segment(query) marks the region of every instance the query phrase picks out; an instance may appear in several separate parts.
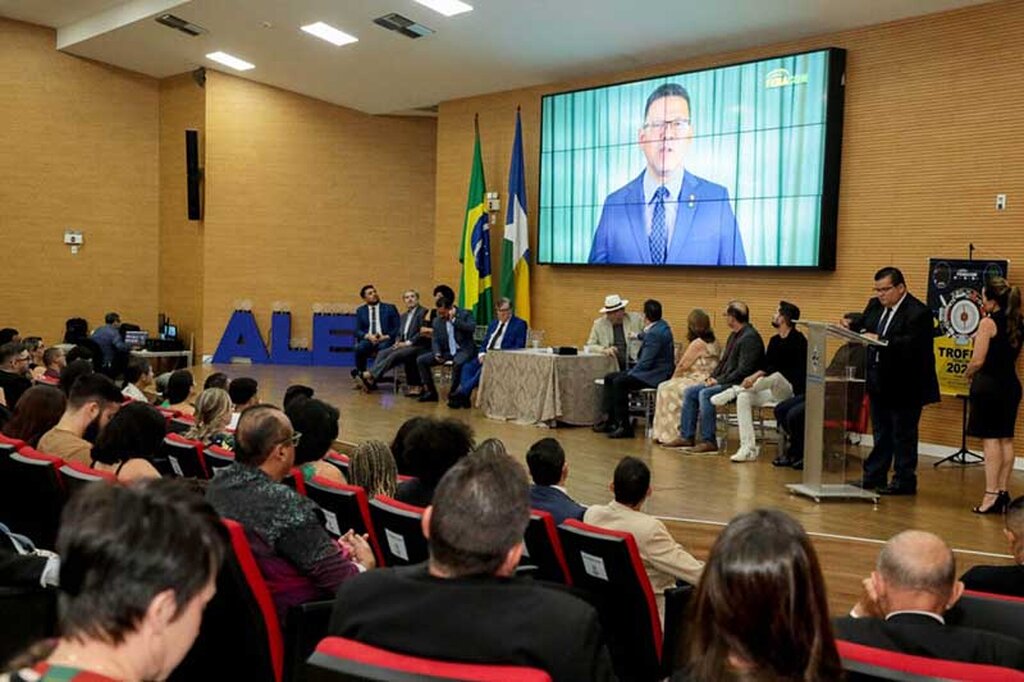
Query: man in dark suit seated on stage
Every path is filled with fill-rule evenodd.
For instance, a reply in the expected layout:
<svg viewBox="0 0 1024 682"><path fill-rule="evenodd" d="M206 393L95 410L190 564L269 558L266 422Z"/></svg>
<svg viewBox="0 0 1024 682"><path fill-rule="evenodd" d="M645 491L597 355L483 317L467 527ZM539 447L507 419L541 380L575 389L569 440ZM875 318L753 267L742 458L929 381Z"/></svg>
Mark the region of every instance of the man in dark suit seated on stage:
<svg viewBox="0 0 1024 682"><path fill-rule="evenodd" d="M1024 495L1012 501L1006 509L1004 531L1015 559L1013 565L991 566L976 566L965 572L961 579L966 589L970 590L1017 597L1024 597Z"/></svg>
<svg viewBox="0 0 1024 682"><path fill-rule="evenodd" d="M470 399L472 392L480 382L486 352L490 350L509 350L525 348L528 328L526 321L513 315L511 300L503 297L498 300L495 311L497 317L489 324L480 352L462 368L457 390L453 390L449 395L448 406L452 408L467 408L471 406Z"/></svg>
<svg viewBox="0 0 1024 682"><path fill-rule="evenodd" d="M432 325L432 350L417 357L418 370L425 390L418 398L419 402L438 402L438 395L432 369L435 365L442 365L448 361L452 362L450 392L457 392L463 366L473 358L476 352L474 337L476 322L472 311L457 309L452 298L446 292L437 299L437 313Z"/></svg>
<svg viewBox="0 0 1024 682"><path fill-rule="evenodd" d="M609 438L632 438L634 434L628 411L628 391L654 387L671 376L675 366L673 334L670 327L662 318L662 307L659 301L650 299L644 302L645 329L637 336L642 340L636 365L627 371L614 372L605 376L602 401L605 420L594 426L594 431L608 434Z"/></svg>
<svg viewBox="0 0 1024 682"><path fill-rule="evenodd" d="M544 438L533 444L527 453L526 460L533 483L530 488L530 502L533 509L550 512L557 526L567 519L582 520L587 508L579 504L568 495L565 486L569 471L562 445L555 438Z"/></svg>
<svg viewBox="0 0 1024 682"><path fill-rule="evenodd" d="M356 309L357 324L356 337L358 341L355 347L355 367L351 372L352 376L357 379L366 370L369 358L374 356L380 351L390 347L394 343L399 331L400 317L396 307L392 304L381 302L378 292L371 283L361 287L360 296L364 303Z"/></svg>
<svg viewBox="0 0 1024 682"><path fill-rule="evenodd" d="M414 566L381 569L361 575L339 589L327 634L350 638L391 651L423 657L472 663L529 666L546 670L555 682L614 679L609 658L595 609L560 586L512 577L523 553L523 535L529 519L528 485L522 467L507 455L480 452L463 459L445 475L423 517L423 531L429 541L430 561Z"/></svg>
<svg viewBox="0 0 1024 682"><path fill-rule="evenodd" d="M419 294L416 290L408 289L402 295L406 310L400 317L397 337L395 343L388 348L379 351L371 370L363 372L360 376L366 390L373 390L382 376L393 368L405 363L410 357L415 358L429 346L430 339L420 332L428 309L420 304Z"/></svg>
<svg viewBox="0 0 1024 682"><path fill-rule="evenodd" d="M898 534L886 543L879 556L876 569L864 582L864 594L849 616L835 620L836 638L860 644L919 656L1024 669L1024 642L1017 638L1019 633L1001 634L964 627L946 625L943 614L957 602L965 586L956 579L954 554L942 539L931 533L909 529Z"/></svg>

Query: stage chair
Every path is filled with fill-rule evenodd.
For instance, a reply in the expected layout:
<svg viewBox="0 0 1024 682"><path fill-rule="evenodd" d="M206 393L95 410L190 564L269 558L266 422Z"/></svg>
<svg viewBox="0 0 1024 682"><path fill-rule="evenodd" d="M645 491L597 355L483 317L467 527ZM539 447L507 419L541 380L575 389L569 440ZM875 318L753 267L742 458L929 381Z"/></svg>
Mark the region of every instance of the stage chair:
<svg viewBox="0 0 1024 682"><path fill-rule="evenodd" d="M527 569L534 578L567 585L573 585L553 517L549 512L533 509L531 513L529 522L524 534L525 549L520 564L520 569Z"/></svg>
<svg viewBox="0 0 1024 682"><path fill-rule="evenodd" d="M645 424L645 438L650 439L653 433L653 422L655 413L657 389L648 387L627 392L627 409L631 418L635 416L643 419ZM604 386L604 378L598 378L594 380L594 385Z"/></svg>
<svg viewBox="0 0 1024 682"><path fill-rule="evenodd" d="M378 496L368 502L374 534L378 541L383 561L379 562L381 566L400 566L420 563L428 559L429 553L427 540L422 533L422 522L423 508L403 503L386 496Z"/></svg>
<svg viewBox="0 0 1024 682"><path fill-rule="evenodd" d="M110 472L93 469L80 463L66 461L58 468L67 496L69 500L80 490L96 482L108 483L117 483L116 475Z"/></svg>
<svg viewBox="0 0 1024 682"><path fill-rule="evenodd" d="M1010 634L1017 636L1024 631L1024 598L967 590L945 616L948 624L974 628L1002 634Z"/></svg>
<svg viewBox="0 0 1024 682"><path fill-rule="evenodd" d="M204 456L204 447L201 442L186 439L178 434L171 433L166 436L158 451L158 456L153 463L162 476L167 476L206 479L210 478Z"/></svg>
<svg viewBox="0 0 1024 682"><path fill-rule="evenodd" d="M679 639L676 626L693 587L687 585L666 591L665 621L674 627L668 638L664 635L654 595L632 534L598 527L568 519L558 529L570 575L574 586L591 594L598 609L616 672L621 680L653 681L669 676L676 661L676 650Z"/></svg>
<svg viewBox="0 0 1024 682"><path fill-rule="evenodd" d="M66 498L63 481L58 469L65 463L62 459L25 446L18 451L9 453L0 480L0 520L13 531L28 536L39 548L54 549L61 514Z"/></svg>
<svg viewBox="0 0 1024 682"><path fill-rule="evenodd" d="M868 680L934 681L939 680L960 680L974 682L1024 682L1024 672L997 666L950 661L900 653L837 639L837 645L848 682L858 682Z"/></svg>
<svg viewBox="0 0 1024 682"><path fill-rule="evenodd" d="M233 452L220 446L211 446L204 449L204 457L212 478L217 470L233 464L235 460L235 456Z"/></svg>
<svg viewBox="0 0 1024 682"><path fill-rule="evenodd" d="M352 640L338 637L329 637L321 641L308 662L305 679L311 682L374 681L397 681L448 682L455 681L478 682L551 682L551 677L544 670L524 667L443 661L397 653Z"/></svg>

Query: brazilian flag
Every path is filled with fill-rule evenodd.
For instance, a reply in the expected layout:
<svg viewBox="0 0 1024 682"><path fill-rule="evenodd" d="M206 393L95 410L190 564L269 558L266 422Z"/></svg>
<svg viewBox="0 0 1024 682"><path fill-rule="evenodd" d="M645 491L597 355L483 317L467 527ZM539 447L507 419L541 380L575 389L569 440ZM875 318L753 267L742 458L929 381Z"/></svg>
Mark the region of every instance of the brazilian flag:
<svg viewBox="0 0 1024 682"><path fill-rule="evenodd" d="M460 261L462 268L458 300L458 307L472 310L479 325L487 325L492 320L493 312L489 218L485 205L485 195L486 189L480 144L478 124L475 133L475 141L466 212L460 248Z"/></svg>

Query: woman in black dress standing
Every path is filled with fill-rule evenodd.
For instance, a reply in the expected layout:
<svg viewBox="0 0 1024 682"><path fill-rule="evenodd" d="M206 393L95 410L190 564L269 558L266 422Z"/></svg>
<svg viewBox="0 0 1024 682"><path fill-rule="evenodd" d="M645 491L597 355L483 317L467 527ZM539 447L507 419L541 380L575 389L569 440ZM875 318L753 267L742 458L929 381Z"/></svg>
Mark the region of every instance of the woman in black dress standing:
<svg viewBox="0 0 1024 682"><path fill-rule="evenodd" d="M1018 287L1012 287L1000 276L989 280L983 289L983 304L987 317L982 320L975 335L973 355L967 370L967 378L971 381L968 435L982 439L985 462L986 488L982 503L973 508L974 513L1002 513L1011 499L1008 489L1014 463L1013 442L1014 428L1022 393L1021 385L1016 372L1016 363L1024 336L1024 325L1021 318L1021 295Z"/></svg>

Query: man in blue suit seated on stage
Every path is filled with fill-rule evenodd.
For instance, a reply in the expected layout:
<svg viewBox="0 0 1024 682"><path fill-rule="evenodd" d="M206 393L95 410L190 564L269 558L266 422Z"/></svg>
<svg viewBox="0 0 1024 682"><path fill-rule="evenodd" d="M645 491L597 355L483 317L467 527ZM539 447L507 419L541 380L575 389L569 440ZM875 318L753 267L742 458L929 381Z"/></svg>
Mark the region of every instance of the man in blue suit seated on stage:
<svg viewBox="0 0 1024 682"><path fill-rule="evenodd" d="M716 265L746 265L745 252L726 188L684 170L685 156L694 135L689 94L684 87L676 83L666 83L654 90L646 102L645 121L638 133L638 140L647 162L646 169L633 180L606 198L599 224L593 238L589 260L593 264Z"/></svg>
<svg viewBox="0 0 1024 682"><path fill-rule="evenodd" d="M366 371L368 360L379 351L389 347L393 344L398 335L400 322L400 317L395 305L381 302L378 292L371 283L361 287L360 296L365 303L356 309L357 322L356 335L358 341L355 347L355 368L350 372L355 379Z"/></svg>
<svg viewBox="0 0 1024 682"><path fill-rule="evenodd" d="M636 364L631 370L610 373L604 377L603 408L606 419L594 426L594 431L605 433L611 438L632 438L633 430L628 411L628 391L656 386L671 377L675 367L673 334L670 327L662 318L662 307L659 301L650 299L644 302L645 329L637 337L642 341Z"/></svg>
<svg viewBox="0 0 1024 682"><path fill-rule="evenodd" d="M418 400L422 402L438 402L438 395L433 376L433 366L452 361L451 382L450 392L458 391L462 368L476 355L476 345L474 339L476 322L472 311L455 308L453 298L447 293L442 293L437 299L437 313L432 324L432 349L418 357L416 362L424 389Z"/></svg>
<svg viewBox="0 0 1024 682"><path fill-rule="evenodd" d="M530 488L530 508L547 512L551 514L557 526L567 519L574 519L582 521L586 508L579 504L568 495L565 486L569 471L564 450L557 440L549 437L539 440L531 446L526 456L527 463L533 483Z"/></svg>
<svg viewBox="0 0 1024 682"><path fill-rule="evenodd" d="M508 298L499 298L496 308L497 318L490 323L482 347L476 358L472 359L463 366L457 389L450 392L448 402L450 408L467 408L471 406L470 397L475 387L479 384L486 352L490 350L508 350L525 348L527 337L527 325L524 320L513 315L512 304Z"/></svg>

